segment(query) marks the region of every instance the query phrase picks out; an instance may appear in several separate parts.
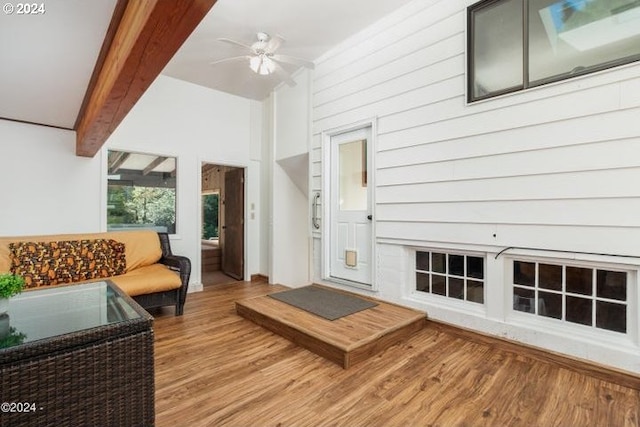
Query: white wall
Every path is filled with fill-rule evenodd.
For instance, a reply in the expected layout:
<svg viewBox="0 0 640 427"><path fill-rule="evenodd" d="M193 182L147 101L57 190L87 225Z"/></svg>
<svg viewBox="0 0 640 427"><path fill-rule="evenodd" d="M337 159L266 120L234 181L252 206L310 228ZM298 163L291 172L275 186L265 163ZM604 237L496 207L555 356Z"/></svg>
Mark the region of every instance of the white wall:
<svg viewBox="0 0 640 427"><path fill-rule="evenodd" d="M201 202L200 192L201 162L245 167L245 183L246 205L259 204L259 162L252 161L252 156L260 152L261 133L260 128L261 107L254 101L227 94L166 76L160 75L111 136L103 149L104 166L106 170L106 152L108 148L138 152L177 156L177 233L171 240L173 252L189 257L192 262L192 283L199 284L201 280L200 240ZM256 232L253 222L245 228L247 255L255 258ZM246 262L245 273L249 276L257 272L258 264L253 258ZM105 192L106 182L102 185Z"/></svg>
<svg viewBox="0 0 640 427"><path fill-rule="evenodd" d="M0 153L0 236L95 232L100 230L101 182L101 166L100 157L88 158L75 156L75 132L53 128L3 120L0 120L0 139L2 146Z"/></svg>
<svg viewBox="0 0 640 427"><path fill-rule="evenodd" d="M176 156L178 161L177 194L177 234L172 239L172 248L175 253L187 256L192 260L191 290L198 290L200 283L200 191L201 161L245 167L247 216L246 239L246 275L266 273L261 264L261 202L262 104L160 75L111 136L99 154L93 158L76 157L75 152L75 132L15 122L0 120L0 140L4 141L0 161L0 194L3 200L0 210L0 235L24 235L106 231L106 153L109 148L138 152Z"/></svg>
<svg viewBox="0 0 640 427"><path fill-rule="evenodd" d="M263 135L263 103L251 102L250 120L251 124L250 133L250 164L246 176L246 202L248 223L247 232L247 253L248 271L249 277L244 278L249 281L251 275L256 274L268 275L268 267L264 258L266 254L262 249L262 245L264 228L262 219L267 211L263 205L262 194L265 190L262 181L264 163L262 159Z"/></svg>
<svg viewBox="0 0 640 427"><path fill-rule="evenodd" d="M270 282L283 284L287 286L296 287L308 284L311 278L309 257L310 251L309 216L308 199L305 191L307 186L308 170L300 175L299 170L288 170L278 163L279 159L286 165L288 160L304 155L309 152L310 128L310 73L302 70L293 77L298 84L294 87L282 85L274 91L268 101L271 114L270 142L271 150L267 157L275 160L271 165L271 195L270 199L271 209L270 271L269 276ZM302 175L304 183L294 182Z"/></svg>
<svg viewBox="0 0 640 427"><path fill-rule="evenodd" d="M638 63L469 105L465 102L465 12L471 0L416 0L350 39L318 60L313 85L312 192L322 191L321 132L377 116L376 189L376 234L378 265L375 275L380 297L426 310L433 318L640 373L640 334L634 329L630 337L605 343L549 328L520 324L511 317L509 278L504 275L510 259L494 256L505 247L516 246L568 251L564 254L540 251L511 250L507 253L610 263L635 272L640 265L640 189L640 67ZM435 248L479 252L487 258L487 304L476 311L432 297L417 297L412 290L411 248ZM314 245L315 275L319 281L320 232L316 232ZM574 252L590 252L623 255L630 258L578 254ZM634 290L632 305L636 311L640 304ZM630 288L637 288L637 276L631 276ZM637 311L629 318L635 322Z"/></svg>

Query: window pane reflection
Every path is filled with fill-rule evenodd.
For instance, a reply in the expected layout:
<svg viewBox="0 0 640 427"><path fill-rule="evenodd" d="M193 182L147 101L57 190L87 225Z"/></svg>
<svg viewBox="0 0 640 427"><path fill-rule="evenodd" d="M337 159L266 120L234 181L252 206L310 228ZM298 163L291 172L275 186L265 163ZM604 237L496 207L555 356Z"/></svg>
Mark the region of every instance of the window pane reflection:
<svg viewBox="0 0 640 427"><path fill-rule="evenodd" d="M606 329L618 332L626 333L626 306L618 304L600 301L596 301L596 326L599 328Z"/></svg>
<svg viewBox="0 0 640 427"><path fill-rule="evenodd" d="M621 272L608 271L602 270L597 270L597 296L600 298L605 298L626 301L627 297L626 291L627 287L626 278L628 274Z"/></svg>
<svg viewBox="0 0 640 427"><path fill-rule="evenodd" d="M585 295L593 295L592 274L592 270L590 269L574 267L566 267L566 280L567 292Z"/></svg>
<svg viewBox="0 0 640 427"><path fill-rule="evenodd" d="M510 88L523 86L523 71L522 0L511 0L491 6L485 7L481 10L476 11L473 15L474 32L473 37L473 72L474 76L473 97L479 98L492 93L503 91Z"/></svg>
<svg viewBox="0 0 640 427"><path fill-rule="evenodd" d="M591 68L614 61L640 55L640 7L636 0L593 0L569 1L529 0L529 71L530 81L534 82L554 77L584 73Z"/></svg>

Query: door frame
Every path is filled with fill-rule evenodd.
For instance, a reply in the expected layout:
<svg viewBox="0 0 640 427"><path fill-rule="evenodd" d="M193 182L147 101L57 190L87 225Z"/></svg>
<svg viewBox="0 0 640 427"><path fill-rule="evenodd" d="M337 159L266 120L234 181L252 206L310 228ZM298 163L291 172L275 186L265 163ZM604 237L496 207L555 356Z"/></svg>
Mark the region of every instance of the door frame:
<svg viewBox="0 0 640 427"><path fill-rule="evenodd" d="M248 186L253 184L248 181L249 169L248 165L230 163L223 161L212 160L204 158L198 158L199 169L197 183L197 197L198 227L198 250L197 255L198 263L192 266L192 276L195 270L200 277L200 286L202 286L202 279L201 275L202 267L202 241L201 237L202 227L201 219L202 205L202 165L209 164L244 169L244 222L243 226L244 230L244 235L243 266L245 281L249 280L249 272L248 251L250 240L248 227L249 225L248 217L249 213L248 204Z"/></svg>
<svg viewBox="0 0 640 427"><path fill-rule="evenodd" d="M321 251L321 277L323 281L374 291L378 291L377 269L376 220L377 216L375 194L376 170L377 136L377 117L374 117L346 125L323 131L321 135L322 169L322 195L321 200L322 210ZM370 157L370 164L367 173L367 185L371 186L369 203L371 207L371 213L373 217L371 224L371 284L369 285L344 279L336 278L331 276L331 229L332 225L331 192L331 176L332 172L331 157L332 150L331 141L332 137L345 133L362 129L370 126L370 139L367 143L367 152Z"/></svg>

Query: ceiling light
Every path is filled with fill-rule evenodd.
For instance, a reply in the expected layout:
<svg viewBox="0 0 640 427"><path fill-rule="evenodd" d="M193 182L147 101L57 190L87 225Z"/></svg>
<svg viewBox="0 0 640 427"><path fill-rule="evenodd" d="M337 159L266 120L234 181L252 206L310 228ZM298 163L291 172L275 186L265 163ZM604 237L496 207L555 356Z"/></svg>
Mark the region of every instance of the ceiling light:
<svg viewBox="0 0 640 427"><path fill-rule="evenodd" d="M255 56L250 59L250 68L256 73L262 75L269 75L275 71L275 65L272 59L267 56L268 55L262 54L258 54L260 55Z"/></svg>

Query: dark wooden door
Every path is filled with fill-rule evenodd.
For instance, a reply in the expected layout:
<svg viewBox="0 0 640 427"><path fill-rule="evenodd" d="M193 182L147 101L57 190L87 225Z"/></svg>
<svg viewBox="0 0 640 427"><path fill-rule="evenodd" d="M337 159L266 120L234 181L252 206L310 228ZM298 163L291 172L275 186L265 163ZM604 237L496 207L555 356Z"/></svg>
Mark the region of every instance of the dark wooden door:
<svg viewBox="0 0 640 427"><path fill-rule="evenodd" d="M224 212L224 245L222 249L222 269L224 273L238 280L244 280L244 169L233 169L226 172L225 177L225 197L223 206Z"/></svg>

